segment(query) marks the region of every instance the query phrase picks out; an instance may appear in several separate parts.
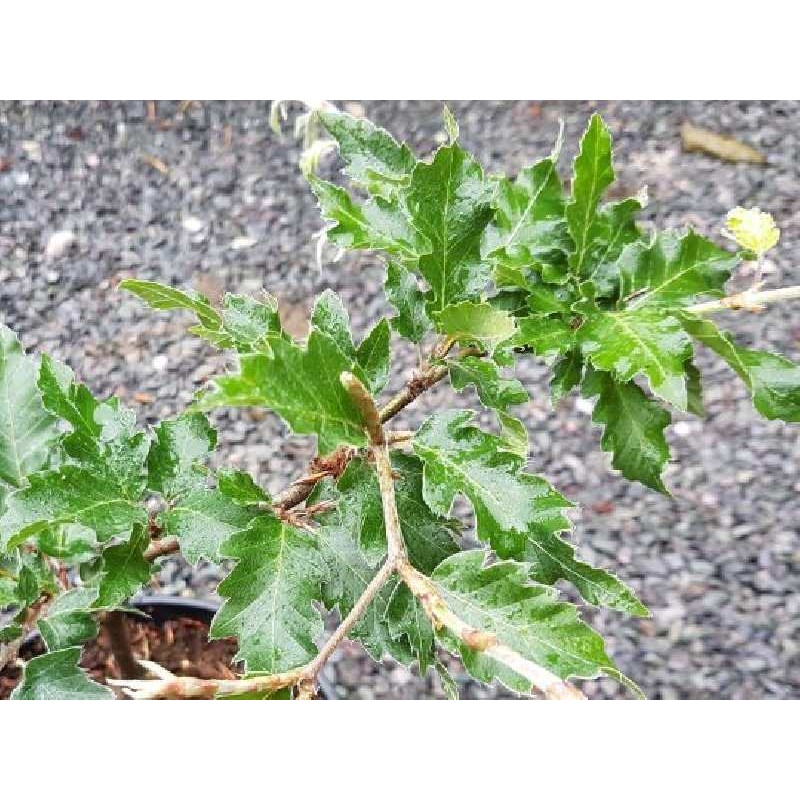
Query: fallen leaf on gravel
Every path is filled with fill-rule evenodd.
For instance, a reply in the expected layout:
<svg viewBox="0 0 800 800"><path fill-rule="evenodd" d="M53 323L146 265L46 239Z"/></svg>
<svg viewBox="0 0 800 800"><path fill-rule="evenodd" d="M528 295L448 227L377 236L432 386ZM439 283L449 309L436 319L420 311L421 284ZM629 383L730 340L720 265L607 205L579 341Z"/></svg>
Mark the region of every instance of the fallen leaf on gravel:
<svg viewBox="0 0 800 800"><path fill-rule="evenodd" d="M0 172L4 172L8 171L11 167L13 162L9 159L4 157L0 157Z"/></svg>
<svg viewBox="0 0 800 800"><path fill-rule="evenodd" d="M152 404L155 400L155 396L147 392L137 392L133 394L133 398L136 402L147 405Z"/></svg>
<svg viewBox="0 0 800 800"><path fill-rule="evenodd" d="M681 127L681 138L684 150L688 152L704 152L725 161L761 164L767 163L765 156L755 148L732 137L719 134L686 122Z"/></svg>
<svg viewBox="0 0 800 800"><path fill-rule="evenodd" d="M614 512L615 507L613 502L608 500L603 500L595 503L591 505L591 509L598 514L610 514Z"/></svg>
<svg viewBox="0 0 800 800"><path fill-rule="evenodd" d="M165 175L169 173L169 167L160 159L151 155L146 154L141 158L150 166Z"/></svg>

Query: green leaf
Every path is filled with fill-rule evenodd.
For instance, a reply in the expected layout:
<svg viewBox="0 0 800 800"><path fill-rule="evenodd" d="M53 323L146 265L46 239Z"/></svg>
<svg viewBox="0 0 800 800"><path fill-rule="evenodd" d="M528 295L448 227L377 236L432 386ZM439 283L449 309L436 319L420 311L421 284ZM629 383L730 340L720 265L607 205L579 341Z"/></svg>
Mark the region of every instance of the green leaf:
<svg viewBox="0 0 800 800"><path fill-rule="evenodd" d="M359 345L355 354L356 363L360 366L366 381L367 388L374 394L379 393L384 387L388 379L390 366L390 347L391 331L387 319L381 319Z"/></svg>
<svg viewBox="0 0 800 800"><path fill-rule="evenodd" d="M667 493L661 475L669 458L669 449L663 432L671 419L670 414L649 397L633 382L619 382L607 373L589 370L584 378L583 392L586 397L598 396L592 417L595 423L605 426L601 441L602 450L613 454L612 465L628 479L637 481L660 492Z"/></svg>
<svg viewBox="0 0 800 800"><path fill-rule="evenodd" d="M217 439L217 434L204 415L197 413L186 413L174 419L162 422L154 429L155 439L151 444L147 459L148 473L148 487L168 498L173 498L185 492L205 486L205 474L198 468L201 461L214 449Z"/></svg>
<svg viewBox="0 0 800 800"><path fill-rule="evenodd" d="M686 362L687 388L687 410L691 413L701 417L705 416L705 411L703 397L702 377L700 372L692 361Z"/></svg>
<svg viewBox="0 0 800 800"><path fill-rule="evenodd" d="M612 143L610 133L598 114L593 114L581 140L579 153L574 162L572 186L572 198L565 210L569 231L574 244L574 250L570 258L570 267L579 275L583 274L585 261L592 246L600 234L597 218L598 205L605 191L615 180L612 162Z"/></svg>
<svg viewBox="0 0 800 800"><path fill-rule="evenodd" d="M150 581L153 567L144 557L144 552L150 542L147 528L142 525L137 525L131 535L129 541L106 548L103 553L102 575L98 586L98 597L93 604L93 608L115 608L121 606Z"/></svg>
<svg viewBox="0 0 800 800"><path fill-rule="evenodd" d="M517 418L503 411L497 410L497 416L501 429L501 438L504 443L504 449L514 454L523 459L527 459L530 447L528 430L523 422Z"/></svg>
<svg viewBox="0 0 800 800"><path fill-rule="evenodd" d="M365 119L359 119L343 113L320 112L320 121L338 144L340 155L347 165L344 171L356 185L363 187L372 194L390 199L403 187L408 185L416 160L406 144L399 144L388 132Z"/></svg>
<svg viewBox="0 0 800 800"><path fill-rule="evenodd" d="M534 536L528 536L515 547L505 547L500 555L513 558L530 566L529 574L532 580L545 584L551 585L560 580L569 581L578 590L585 601L592 605L609 608L637 617L647 617L650 613L630 588L615 575L599 568L594 567L576 558L574 547L554 532L545 532Z"/></svg>
<svg viewBox="0 0 800 800"><path fill-rule="evenodd" d="M615 203L606 204L598 212L594 225L594 242L585 258L584 273L593 284L596 296L603 297L616 295L619 288L620 257L626 246L642 240L642 233L636 223L635 218L644 207L646 200L642 197L631 197Z"/></svg>
<svg viewBox="0 0 800 800"><path fill-rule="evenodd" d="M111 690L92 681L78 665L81 652L80 647L70 647L35 657L26 663L22 682L16 687L11 696L11 700L110 700L114 697Z"/></svg>
<svg viewBox="0 0 800 800"><path fill-rule="evenodd" d="M470 384L474 384L481 401L486 407L503 410L510 406L525 403L529 398L528 392L518 380L504 378L496 362L472 356L448 360L449 373L452 386L457 391L461 391Z"/></svg>
<svg viewBox="0 0 800 800"><path fill-rule="evenodd" d="M535 354L543 357L555 355L562 355L569 351L573 345L575 333L572 327L561 319L554 317L527 317L519 320L519 329L511 343L516 347L523 347L530 348Z"/></svg>
<svg viewBox="0 0 800 800"><path fill-rule="evenodd" d="M13 332L4 325L0 325L0 479L16 487L22 486L26 476L46 465L58 434L55 422L44 406L37 386L37 369L34 360L24 354L19 341Z"/></svg>
<svg viewBox="0 0 800 800"><path fill-rule="evenodd" d="M654 393L681 410L687 409L687 390L684 364L692 355L691 342L678 320L659 310L643 308L630 311L594 314L575 332L584 356L596 369L611 372L619 383L626 383L642 372L646 375Z"/></svg>
<svg viewBox="0 0 800 800"><path fill-rule="evenodd" d="M433 296L428 309L429 313L441 311L449 305L477 294L487 283L489 276L488 266L480 261L480 241L484 230L492 218L491 187L484 179L483 172L479 164L457 144L453 143L438 149L431 163L419 162L413 172L407 198L414 225L430 243L432 249L420 258L418 266L429 285Z"/></svg>
<svg viewBox="0 0 800 800"><path fill-rule="evenodd" d="M556 168L560 143L560 138L553 155L521 171L514 182L504 178L499 179L495 201L496 212L493 223L486 229L481 248L482 254L494 263L497 278L503 273L509 279L515 271L518 276L511 282L523 289L528 281L523 274L533 265L546 279L561 283L569 244L564 218L565 205L561 183Z"/></svg>
<svg viewBox="0 0 800 800"><path fill-rule="evenodd" d="M215 332L209 328L191 328L192 332L210 340L219 347L235 349L239 352L269 352L269 337L281 333L281 326L277 300L264 292L261 301L245 295L227 294L223 297L221 313L222 327L220 332Z"/></svg>
<svg viewBox="0 0 800 800"><path fill-rule="evenodd" d="M327 288L315 301L311 318L312 327L328 336L338 347L343 355L350 361L354 360L355 354L355 348L351 337L349 316L337 294Z"/></svg>
<svg viewBox="0 0 800 800"><path fill-rule="evenodd" d="M379 250L406 260L416 261L425 253L430 252L430 243L410 221L405 210L393 201L375 198L358 205L343 188L311 176L309 181L318 201L322 216L333 224L327 230L328 239L339 246L348 249L370 249Z"/></svg>
<svg viewBox="0 0 800 800"><path fill-rule="evenodd" d="M575 387L580 383L583 373L583 356L578 348L572 348L553 365L553 376L550 383L550 392L553 405L555 405Z"/></svg>
<svg viewBox="0 0 800 800"><path fill-rule="evenodd" d="M218 562L220 547L230 536L248 526L257 514L219 490L199 489L188 493L172 508L161 515L161 520L169 534L175 536L179 542L182 555L191 563L196 564L201 557L210 562Z"/></svg>
<svg viewBox="0 0 800 800"><path fill-rule="evenodd" d="M357 349L354 345L350 329L350 319L339 297L327 288L315 301L311 319L312 328L330 338L337 346L343 358L352 365L355 373L372 392L379 392L388 377L390 358L389 348L390 332L388 322L382 320L361 343Z"/></svg>
<svg viewBox="0 0 800 800"><path fill-rule="evenodd" d="M432 325L426 311L426 295L419 287L416 276L398 261L389 261L384 289L388 302L397 310L398 315L391 320L391 324L400 335L414 342L419 342Z"/></svg>
<svg viewBox="0 0 800 800"><path fill-rule="evenodd" d="M532 315L537 316L545 316L556 314L569 316L571 314L570 305L572 297L571 292L565 287L554 287L543 284L529 284L528 289L527 305Z"/></svg>
<svg viewBox="0 0 800 800"><path fill-rule="evenodd" d="M489 542L499 556L525 562L537 580L549 583L562 579L572 582L588 602L639 615L647 613L629 588L612 575L575 559L573 548L555 534L571 527L562 512L571 505L543 479L522 471L526 457L510 452L498 438L467 425L471 412L445 412L429 419L415 437L415 449L425 462L424 497L431 507L440 513L448 513L455 493L460 492L469 498L475 510L478 537Z"/></svg>
<svg viewBox="0 0 800 800"><path fill-rule="evenodd" d="M182 309L192 311L196 316L201 326L213 330L217 330L221 327L222 321L220 315L211 305L207 298L196 292L186 292L156 282L130 279L126 279L120 282L119 287L134 294L144 301L154 309L165 310Z"/></svg>
<svg viewBox="0 0 800 800"><path fill-rule="evenodd" d="M573 678L595 678L615 671L613 663L605 652L601 637L580 620L575 606L557 601L557 592L552 588L530 583L526 566L505 560L485 567L483 552L473 551L456 554L438 566L431 577L447 606L459 617L472 627L495 635L499 643L508 647L563 679ZM496 662L489 656L460 644L459 649L465 666L473 676L485 682L497 678L516 691L528 692L532 689L527 681ZM445 637L445 644L452 644L452 640Z"/></svg>
<svg viewBox="0 0 800 800"><path fill-rule="evenodd" d="M420 675L425 676L434 659L434 632L431 624L424 610L419 602L404 584L398 583L395 588L388 605L386 612L386 617L389 633L394 640L407 640L411 649L418 661Z"/></svg>
<svg viewBox="0 0 800 800"><path fill-rule="evenodd" d="M475 303L468 300L446 307L437 317L438 326L441 331L459 341L469 343L475 342L491 353L502 342L514 335L516 328L514 318L505 311L495 309L489 303Z"/></svg>
<svg viewBox="0 0 800 800"><path fill-rule="evenodd" d="M69 423L76 435L93 443L99 436L103 426L94 418L99 404L85 385L75 382L72 370L66 365L55 361L45 353L42 358L38 383L45 407L54 414Z"/></svg>
<svg viewBox="0 0 800 800"><path fill-rule="evenodd" d="M502 549L505 534L525 532L533 536L542 531L564 530L570 527L562 511L571 505L542 478L522 471L526 461L507 450L503 440L468 424L473 414L468 411L445 411L430 417L419 430L413 440L414 450L424 463L423 495L426 502L434 513L444 516L448 515L456 494L463 493L471 502L475 511L478 537Z"/></svg>
<svg viewBox="0 0 800 800"><path fill-rule="evenodd" d="M48 607L46 616L38 621L38 627L44 641L50 651L55 651L82 644L97 635L98 627L89 610L98 596L98 590L94 588L75 588L55 598Z"/></svg>
<svg viewBox="0 0 800 800"><path fill-rule="evenodd" d="M11 624L0 627L0 644L4 644L9 643L24 636L25 631L22 626L16 623L11 623Z"/></svg>
<svg viewBox="0 0 800 800"><path fill-rule="evenodd" d="M145 487L145 464L149 443L145 433L136 431L136 416L134 412L121 406L116 397L99 403L84 385L75 382L72 370L67 366L54 361L45 355L42 360L39 384L46 407L72 427L72 432L63 438L64 451L84 467L90 469L116 483L124 495L132 499L139 498Z"/></svg>
<svg viewBox="0 0 800 800"><path fill-rule="evenodd" d="M0 519L0 543L13 546L30 537L68 523L78 523L94 531L101 542L107 541L114 536L127 536L135 523L146 524L147 516L144 507L126 497L118 485L106 477L88 469L72 465L64 465L58 470L36 473L30 476L28 486L9 496L5 514Z"/></svg>
<svg viewBox="0 0 800 800"><path fill-rule="evenodd" d="M240 372L217 378L213 381L215 390L200 397L198 405L205 410L223 406L263 406L278 412L295 434L317 434L321 453L329 452L340 444L362 445L366 443L361 416L339 380L340 373L353 370L353 365L332 338L313 328L305 349L283 338L272 340L272 356L257 354L241 355Z"/></svg>
<svg viewBox="0 0 800 800"><path fill-rule="evenodd" d="M711 321L683 313L679 317L681 324L693 337L722 357L748 386L756 410L767 419L779 419L789 422L800 422L800 367L784 357L770 353L741 347L735 344L730 336L722 331Z"/></svg>
<svg viewBox="0 0 800 800"><path fill-rule="evenodd" d="M682 239L672 233L661 234L649 244L639 242L626 247L620 259L620 298L628 308L688 305L705 296L721 296L723 287L739 260L737 256L719 248L710 241L690 231Z"/></svg>
<svg viewBox="0 0 800 800"><path fill-rule="evenodd" d="M235 349L240 352L269 351L268 335L279 333L281 329L276 299L264 293L264 300L257 300L245 295L225 294L220 312L214 309L206 297L196 292L185 292L155 282L134 280L125 280L120 283L120 287L134 293L154 308L162 310L183 309L194 312L199 323L189 329L192 333L211 342L217 347Z"/></svg>
<svg viewBox="0 0 800 800"><path fill-rule="evenodd" d="M36 574L29 566L23 566L18 573L16 587L16 599L21 606L26 607L32 604L39 598L40 592L39 582Z"/></svg>
<svg viewBox="0 0 800 800"><path fill-rule="evenodd" d="M245 472L233 470L222 470L217 473L218 490L225 496L237 503L244 506L270 502L270 498L266 491L256 484L252 477Z"/></svg>
<svg viewBox="0 0 800 800"><path fill-rule="evenodd" d="M246 529L232 536L221 549L221 555L238 560L235 568L219 586L218 592L226 601L213 620L210 633L212 638L237 637L239 644L237 659L245 660L247 671L281 672L301 665L311 660L317 651L314 640L323 633L322 617L312 603L320 599L320 585L322 570L316 545L311 536L288 525L271 515L262 514Z"/></svg>

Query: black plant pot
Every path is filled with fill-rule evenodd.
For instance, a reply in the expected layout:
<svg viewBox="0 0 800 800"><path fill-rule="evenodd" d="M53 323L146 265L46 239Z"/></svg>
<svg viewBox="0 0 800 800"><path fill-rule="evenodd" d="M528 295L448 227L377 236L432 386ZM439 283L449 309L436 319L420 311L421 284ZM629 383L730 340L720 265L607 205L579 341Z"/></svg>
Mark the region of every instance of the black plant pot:
<svg viewBox="0 0 800 800"><path fill-rule="evenodd" d="M166 595L140 596L131 601L130 606L138 612L146 615L159 625L172 620L187 618L209 625L220 606L215 601L170 596ZM321 699L332 700L338 699L336 691L331 682L322 676L318 677L319 695ZM23 645L23 649L31 647L39 638L39 631L33 631L28 636ZM139 616L134 611L131 616Z"/></svg>
<svg viewBox="0 0 800 800"><path fill-rule="evenodd" d="M210 625L213 618L220 607L219 603L213 601L164 595L155 595L138 597L131 601L130 605L138 611L145 614L158 624L162 624L168 621L180 618L189 618ZM319 695L322 699L331 700L338 699L336 690L328 679L320 675L318 679Z"/></svg>

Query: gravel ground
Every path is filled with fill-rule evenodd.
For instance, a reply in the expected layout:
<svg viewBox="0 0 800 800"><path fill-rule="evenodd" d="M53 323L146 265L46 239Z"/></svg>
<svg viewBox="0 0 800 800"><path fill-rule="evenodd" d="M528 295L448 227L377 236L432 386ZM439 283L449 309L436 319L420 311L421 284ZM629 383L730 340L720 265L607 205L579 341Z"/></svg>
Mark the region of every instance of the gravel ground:
<svg viewBox="0 0 800 800"><path fill-rule="evenodd" d="M380 288L383 267L370 256L350 256L319 271L313 262L312 236L321 225L314 203L296 167L297 146L269 132L266 102L204 103L180 114L178 103L158 103L160 125L147 120L145 103L1 103L0 113L0 311L29 348L46 350L67 361L96 393L117 392L149 423L182 409L202 382L223 367L224 359L184 333L186 319L146 311L139 302L113 290L124 275L198 287L213 296L227 290L252 293L263 286L281 297L288 326L300 331L312 296L328 285L341 293L360 332L385 311ZM610 612L585 613L603 633L617 662L653 698L783 698L800 696L800 428L765 422L754 413L743 388L720 363L705 357L708 419L678 418L669 433L675 462L668 474L674 497L663 497L611 474L586 410L571 396L556 413L548 404L544 368L530 360L519 371L535 398L523 411L532 433L533 466L578 503L576 539L585 558L621 573L653 611L653 619L633 622ZM597 107L615 134L619 195L650 185L649 218L661 225L691 225L715 237L725 212L735 204L758 205L773 212L784 232L769 279L771 284L800 283L800 103L478 102L451 104L460 121L463 141L491 170L513 171L549 151L561 117L566 125L568 143L562 165L568 168L587 117ZM306 440L289 441L275 416L233 410L214 415L220 430L219 461L252 470L274 491L300 470L311 451ZM332 665L341 695L348 697L441 697L437 678L422 679L400 667L374 664L355 646L347 646ZM796 305L772 308L766 315L740 314L728 320L743 342L800 357L800 319ZM742 138L767 153L768 166L732 165L680 150L679 126L684 119ZM363 104L368 115L426 153L440 128L440 103L383 102ZM190 572L179 558L166 565L160 578L164 590L184 595L213 593L219 574L212 566ZM443 394L430 393L406 416L410 426L437 406ZM604 680L585 687L594 697L622 696L615 684ZM395 361L400 382L414 364L415 352L401 349ZM464 697L503 695L465 680Z"/></svg>

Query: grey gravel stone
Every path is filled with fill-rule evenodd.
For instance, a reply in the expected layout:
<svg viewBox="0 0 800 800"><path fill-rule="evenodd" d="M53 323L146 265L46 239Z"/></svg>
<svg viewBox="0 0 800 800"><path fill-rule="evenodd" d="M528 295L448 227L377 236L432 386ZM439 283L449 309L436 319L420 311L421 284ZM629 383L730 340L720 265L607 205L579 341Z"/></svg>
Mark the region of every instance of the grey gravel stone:
<svg viewBox="0 0 800 800"><path fill-rule="evenodd" d="M372 255L350 254L317 270L312 235L322 227L315 203L296 165L299 146L269 132L267 102L202 103L177 116L177 103L158 102L159 118L170 126L149 123L144 102L0 103L0 156L11 164L0 176L0 311L29 348L47 350L69 363L97 394L116 392L148 423L181 410L209 377L225 369L227 359L185 333L189 317L152 312L114 287L125 276L164 281L217 296L223 291L256 292L263 286L280 297L285 315L302 324L313 295L329 286L340 293L360 334L387 310L381 295L383 268ZM555 411L546 399L547 368L532 359L520 364L519 374L535 398L521 412L532 429L532 465L579 505L575 538L583 556L619 573L654 611L652 620L629 620L610 612L587 609L583 616L603 633L620 668L654 698L797 697L800 693L800 484L800 428L764 421L753 411L745 389L719 361L703 351L699 359L706 376L706 420L675 416L681 426L669 432L674 462L667 473L673 496L658 495L611 474L584 406L572 395ZM791 102L583 102L453 103L465 143L491 171L514 171L549 152L561 117L566 122L565 175L590 112L600 109L616 136L617 197L648 185L651 202L645 217L657 226L693 226L717 239L724 214L734 204L756 205L773 212L783 231L768 277L771 286L800 282L800 104ZM235 408L213 414L221 436L216 462L249 470L272 491L280 490L313 453L308 440L288 441L280 420ZM341 697L443 697L439 679L374 663L353 645L332 666ZM799 305L785 304L762 314L729 314L726 320L741 342L800 358ZM441 104L433 102L362 103L367 115L424 153L432 150L441 127ZM680 150L679 126L684 119L741 138L767 153L768 167L730 164ZM209 565L193 571L174 558L158 576L164 592L212 595L222 571ZM462 407L474 400L469 393L453 399L444 386L420 399L402 420L408 428L446 401ZM417 360L414 348L399 344L389 391L400 385ZM448 659L464 697L479 698L508 694L474 684ZM49 236L69 230L75 239L54 259L44 258ZM585 686L593 698L626 696L616 684L605 680Z"/></svg>

